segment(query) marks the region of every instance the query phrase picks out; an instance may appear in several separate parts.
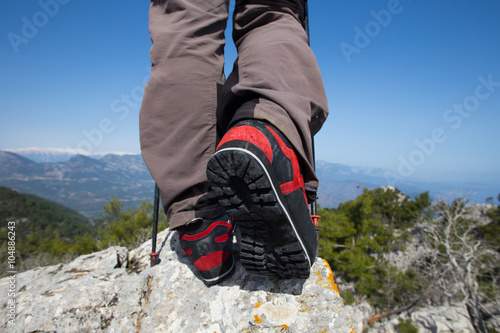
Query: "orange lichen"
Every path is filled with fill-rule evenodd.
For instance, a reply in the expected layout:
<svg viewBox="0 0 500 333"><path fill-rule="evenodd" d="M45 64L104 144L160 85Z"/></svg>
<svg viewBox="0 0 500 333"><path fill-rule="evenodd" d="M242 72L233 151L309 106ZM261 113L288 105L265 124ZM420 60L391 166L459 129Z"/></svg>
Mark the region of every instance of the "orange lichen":
<svg viewBox="0 0 500 333"><path fill-rule="evenodd" d="M260 324L262 323L262 319L256 315L254 315L254 319L256 324Z"/></svg>
<svg viewBox="0 0 500 333"><path fill-rule="evenodd" d="M255 303L254 308L257 308L263 305L263 303Z"/></svg>
<svg viewBox="0 0 500 333"><path fill-rule="evenodd" d="M287 332L289 328L286 324L282 324L284 325L280 325L281 329L281 332Z"/></svg>
<svg viewBox="0 0 500 333"><path fill-rule="evenodd" d="M328 271L328 279L330 282L332 286L332 289L339 293L338 287L334 281L333 274L332 270L329 264L326 260L323 259L325 269L326 267Z"/></svg>

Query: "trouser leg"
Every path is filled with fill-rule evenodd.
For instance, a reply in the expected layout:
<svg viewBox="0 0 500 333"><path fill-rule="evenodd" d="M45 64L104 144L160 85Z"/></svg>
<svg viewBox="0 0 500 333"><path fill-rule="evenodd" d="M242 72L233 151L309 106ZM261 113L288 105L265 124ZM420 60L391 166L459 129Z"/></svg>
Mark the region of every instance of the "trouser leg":
<svg viewBox="0 0 500 333"><path fill-rule="evenodd" d="M142 155L150 172L160 188L162 204L167 214L170 228L175 228L196 217L212 218L224 211L214 200L206 196L210 187L206 178L206 163L215 151L216 141L216 120L217 86L224 82L223 70L224 60L224 32L227 20L229 0L157 0L152 3L149 15L150 33L153 44L151 50L152 74L146 86L140 114L140 134Z"/></svg>
<svg viewBox="0 0 500 333"><path fill-rule="evenodd" d="M233 37L239 53L233 70L226 83L220 96L220 104L218 109L219 135L223 134L233 124L239 120L247 118L263 119L270 122L283 132L291 142L302 162L306 187L314 189L319 185L314 170L312 136L319 131L328 114L328 106L321 76L316 59L308 45L308 38L302 25L304 1L294 0L236 0Z"/></svg>

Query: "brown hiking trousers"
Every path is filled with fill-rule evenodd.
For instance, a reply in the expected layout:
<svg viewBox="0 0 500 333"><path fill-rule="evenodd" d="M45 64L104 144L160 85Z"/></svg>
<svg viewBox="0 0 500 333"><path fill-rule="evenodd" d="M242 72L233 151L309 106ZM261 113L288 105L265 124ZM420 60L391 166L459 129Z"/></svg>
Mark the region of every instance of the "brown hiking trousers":
<svg viewBox="0 0 500 333"><path fill-rule="evenodd" d="M298 0L236 0L233 20L233 37L238 53L232 72L226 80L223 73L225 40L224 35L228 17L229 0L152 0L148 23L153 44L151 50L152 74L146 85L140 114L140 134L142 155L151 174L159 187L162 201L171 230L197 217L214 218L224 211L210 194L206 173L207 162L214 153L218 142L231 125L242 119L251 118L266 120L281 130L292 143L301 162L307 190L315 190L318 185L313 163L312 136L320 129L328 114L327 101L320 72L303 27L304 3Z"/></svg>

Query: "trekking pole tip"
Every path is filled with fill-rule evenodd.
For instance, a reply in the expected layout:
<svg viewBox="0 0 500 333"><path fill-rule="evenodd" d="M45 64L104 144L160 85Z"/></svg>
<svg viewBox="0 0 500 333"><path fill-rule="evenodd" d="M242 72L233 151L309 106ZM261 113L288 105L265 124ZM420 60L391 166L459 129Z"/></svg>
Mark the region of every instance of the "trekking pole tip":
<svg viewBox="0 0 500 333"><path fill-rule="evenodd" d="M151 267L152 267L160 263L159 254L155 252L151 252L153 253L150 253L150 259Z"/></svg>

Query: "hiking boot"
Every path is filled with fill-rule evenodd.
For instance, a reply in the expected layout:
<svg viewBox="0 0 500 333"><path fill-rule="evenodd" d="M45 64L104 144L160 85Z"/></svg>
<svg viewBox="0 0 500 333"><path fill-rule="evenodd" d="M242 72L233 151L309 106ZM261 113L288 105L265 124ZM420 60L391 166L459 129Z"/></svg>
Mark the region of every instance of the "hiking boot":
<svg viewBox="0 0 500 333"><path fill-rule="evenodd" d="M216 219L208 219L196 218L178 229L181 248L184 250L190 261L199 272L206 284L210 285L215 284L221 281L230 274L234 267L234 260L232 252L232 234L233 226L226 214L224 214Z"/></svg>
<svg viewBox="0 0 500 333"><path fill-rule="evenodd" d="M234 219L241 231L240 244L241 263L250 272L267 275L273 275L282 278L307 278L314 261L318 244L315 230L309 212L303 179L298 160L291 144L281 132L273 126L260 120L243 120L228 131L221 141L207 166L207 176L212 185L221 205L225 207L228 215Z"/></svg>

